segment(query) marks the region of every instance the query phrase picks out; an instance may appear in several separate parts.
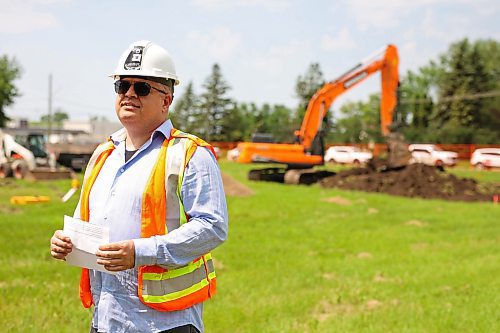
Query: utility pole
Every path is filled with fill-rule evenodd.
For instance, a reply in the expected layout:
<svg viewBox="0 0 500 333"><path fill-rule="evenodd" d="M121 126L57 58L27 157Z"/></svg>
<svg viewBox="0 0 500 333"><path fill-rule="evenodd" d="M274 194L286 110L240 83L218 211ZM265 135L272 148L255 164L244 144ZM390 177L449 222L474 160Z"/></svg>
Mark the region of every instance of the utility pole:
<svg viewBox="0 0 500 333"><path fill-rule="evenodd" d="M47 142L50 142L50 139L52 127L52 74L49 74L48 85L48 125L47 138Z"/></svg>

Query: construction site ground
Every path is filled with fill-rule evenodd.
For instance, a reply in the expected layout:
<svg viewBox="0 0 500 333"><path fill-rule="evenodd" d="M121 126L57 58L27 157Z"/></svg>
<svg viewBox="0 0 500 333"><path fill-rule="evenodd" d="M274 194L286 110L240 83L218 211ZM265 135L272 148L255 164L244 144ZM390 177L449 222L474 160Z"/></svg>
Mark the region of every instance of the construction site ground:
<svg viewBox="0 0 500 333"><path fill-rule="evenodd" d="M323 179L319 184L325 188L334 188L371 192L376 192L408 197L417 197L431 199L439 199L455 201L494 201L494 196L500 194L500 183L479 183L475 179L459 177L449 172L442 168L420 164L412 164L400 169L383 172L380 172L368 167L345 169L338 172L333 176Z"/></svg>

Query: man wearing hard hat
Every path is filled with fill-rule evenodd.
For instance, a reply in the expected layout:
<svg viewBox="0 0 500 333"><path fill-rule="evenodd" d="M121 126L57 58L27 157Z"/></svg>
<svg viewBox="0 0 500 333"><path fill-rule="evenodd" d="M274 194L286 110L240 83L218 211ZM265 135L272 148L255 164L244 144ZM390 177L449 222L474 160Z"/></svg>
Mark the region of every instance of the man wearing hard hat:
<svg viewBox="0 0 500 333"><path fill-rule="evenodd" d="M221 177L213 148L203 140L174 128L167 115L173 99L174 86L179 84L173 62L166 50L148 41L139 41L130 45L121 57L113 76L116 95L115 110L124 128L111 135L110 140L97 148L86 169L80 200L75 212L75 217L93 224L110 227L110 243L99 247L96 261L111 273L82 269L80 284L80 297L85 308L94 305L91 332L203 332L202 312L203 302L216 293L216 278L211 252L227 238L227 209ZM51 239L51 255L57 259L65 259L73 246L70 239L59 229Z"/></svg>

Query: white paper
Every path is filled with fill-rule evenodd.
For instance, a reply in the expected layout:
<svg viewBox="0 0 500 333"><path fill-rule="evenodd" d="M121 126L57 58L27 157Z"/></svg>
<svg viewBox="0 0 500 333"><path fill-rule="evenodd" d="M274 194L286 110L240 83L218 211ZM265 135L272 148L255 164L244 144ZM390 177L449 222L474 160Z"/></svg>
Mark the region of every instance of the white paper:
<svg viewBox="0 0 500 333"><path fill-rule="evenodd" d="M112 274L116 272L111 272L105 269L103 265L97 264L97 259L96 252L100 245L109 243L109 228L88 223L68 216L64 216L64 224L63 233L70 238L73 245L72 252L67 255L66 260L67 264L96 270Z"/></svg>

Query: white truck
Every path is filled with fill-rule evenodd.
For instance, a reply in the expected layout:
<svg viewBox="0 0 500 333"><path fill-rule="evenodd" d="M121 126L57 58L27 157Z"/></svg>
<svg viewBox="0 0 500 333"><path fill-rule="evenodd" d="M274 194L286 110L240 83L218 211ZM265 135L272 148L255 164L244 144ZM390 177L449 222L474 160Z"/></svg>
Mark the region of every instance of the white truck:
<svg viewBox="0 0 500 333"><path fill-rule="evenodd" d="M420 163L433 166L452 166L456 165L458 158L458 153L451 151L445 151L440 148L436 145L432 144L411 144L408 148L411 154L410 163Z"/></svg>
<svg viewBox="0 0 500 333"><path fill-rule="evenodd" d="M32 138L29 143L29 149L14 140L13 136L0 130L0 178L4 178L12 176L18 179L29 177L36 179L52 179L71 178L71 174L70 170L61 169L56 167L56 163L55 156L46 152L44 148L44 142L40 142L36 137Z"/></svg>

